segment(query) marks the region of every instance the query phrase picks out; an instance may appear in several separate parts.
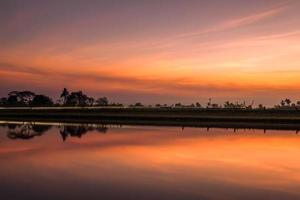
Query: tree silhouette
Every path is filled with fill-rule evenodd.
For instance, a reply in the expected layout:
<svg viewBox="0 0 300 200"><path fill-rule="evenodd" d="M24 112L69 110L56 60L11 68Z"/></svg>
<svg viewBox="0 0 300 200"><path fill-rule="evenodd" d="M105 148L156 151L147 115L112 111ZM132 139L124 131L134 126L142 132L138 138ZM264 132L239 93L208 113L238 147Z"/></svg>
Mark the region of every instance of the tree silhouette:
<svg viewBox="0 0 300 200"><path fill-rule="evenodd" d="M31 103L31 105L36 106L49 106L53 105L53 103L52 99L44 95L36 95L33 99Z"/></svg>
<svg viewBox="0 0 300 200"><path fill-rule="evenodd" d="M89 106L93 106L94 105L95 99L93 97L89 97L88 96L87 103Z"/></svg>
<svg viewBox="0 0 300 200"><path fill-rule="evenodd" d="M285 106L285 102L286 104L285 100L281 100L280 104L281 106Z"/></svg>
<svg viewBox="0 0 300 200"><path fill-rule="evenodd" d="M6 105L7 103L7 98L6 97L2 97L1 99L0 97L0 105Z"/></svg>
<svg viewBox="0 0 300 200"><path fill-rule="evenodd" d="M258 107L259 110L263 110L267 108L261 104L259 104Z"/></svg>
<svg viewBox="0 0 300 200"><path fill-rule="evenodd" d="M285 98L285 102L289 107L292 101L291 100L287 98L286 100Z"/></svg>
<svg viewBox="0 0 300 200"><path fill-rule="evenodd" d="M7 100L7 105L15 105L22 104L18 101L18 97L15 95L10 95Z"/></svg>
<svg viewBox="0 0 300 200"><path fill-rule="evenodd" d="M67 99L69 95L69 90L68 92L67 88L64 88L60 96L63 100L63 104L66 104Z"/></svg>
<svg viewBox="0 0 300 200"><path fill-rule="evenodd" d="M107 97L100 97L102 98L98 98L96 101L97 105L100 106L107 106L109 102Z"/></svg>
<svg viewBox="0 0 300 200"><path fill-rule="evenodd" d="M136 107L143 107L144 105L140 102L138 102L133 105Z"/></svg>
<svg viewBox="0 0 300 200"><path fill-rule="evenodd" d="M67 97L66 101L66 105L73 106L85 106L89 105L91 101L91 97L89 97L82 92L83 91L79 91L77 92L71 92Z"/></svg>
<svg viewBox="0 0 300 200"><path fill-rule="evenodd" d="M177 103L176 102L175 107L182 107L182 104L181 103Z"/></svg>
<svg viewBox="0 0 300 200"><path fill-rule="evenodd" d="M13 92L9 92L8 97L7 103L10 105L29 105L35 96L35 93L34 93L30 91L11 91Z"/></svg>
<svg viewBox="0 0 300 200"><path fill-rule="evenodd" d="M202 107L200 103L198 102L197 101L195 105L197 106L195 107L201 108Z"/></svg>

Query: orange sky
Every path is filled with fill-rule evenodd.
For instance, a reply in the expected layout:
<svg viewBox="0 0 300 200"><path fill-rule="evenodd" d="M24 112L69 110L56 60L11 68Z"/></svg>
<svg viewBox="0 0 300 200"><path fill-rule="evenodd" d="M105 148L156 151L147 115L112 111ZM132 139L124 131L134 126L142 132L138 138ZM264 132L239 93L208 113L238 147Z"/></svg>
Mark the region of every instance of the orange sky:
<svg viewBox="0 0 300 200"><path fill-rule="evenodd" d="M181 1L177 0L151 1L144 0L138 1L84 1L80 0L72 1L72 6L67 0L59 1L1 1L0 6L0 79L0 94L5 95L8 91L27 89L57 97L62 87L67 87L74 90L83 90L94 96L107 96L114 101L129 103L140 101L147 103L174 103L178 101L189 103L196 101L205 102L211 97L217 102L228 100L244 100L273 105L282 98L289 97L295 100L300 99L299 61L300 53L300 2L295 0L243 1L234 0L216 1Z"/></svg>

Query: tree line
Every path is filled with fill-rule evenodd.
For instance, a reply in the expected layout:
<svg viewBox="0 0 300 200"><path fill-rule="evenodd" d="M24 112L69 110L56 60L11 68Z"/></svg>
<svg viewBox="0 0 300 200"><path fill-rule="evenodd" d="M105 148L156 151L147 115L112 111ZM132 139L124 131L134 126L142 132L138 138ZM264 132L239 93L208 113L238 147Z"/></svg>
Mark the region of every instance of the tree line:
<svg viewBox="0 0 300 200"><path fill-rule="evenodd" d="M64 88L61 93L60 95L60 99L58 99L55 103L52 98L43 94L37 94L31 91L13 91L8 93L7 97L2 97L0 100L0 105L3 106L102 106L115 105L122 106L121 104L111 103L110 104L107 97L103 97L96 99L85 94L81 91L76 91L70 92L68 89Z"/></svg>
<svg viewBox="0 0 300 200"><path fill-rule="evenodd" d="M66 88L63 88L62 92L60 93L60 97L57 101L53 101L53 99L43 94L37 94L31 91L12 91L8 93L7 97L0 98L0 106L5 106L9 107L18 106L27 106L31 107L38 106L70 106L74 107L79 106L79 107L90 106L112 106L123 107L124 105L120 103L114 103L109 101L107 97L103 97L97 98L91 97L85 94L81 91L70 91ZM211 97L206 104L202 105L198 102L192 104L186 105L179 103L174 104L170 105L166 104L158 104L145 106L140 101L134 104L130 104L129 107L145 107L168 108L197 108L220 109L266 109L266 106L260 104L254 108L254 100L250 104L246 104L246 102L233 102L227 101L222 105L212 102ZM287 98L280 101L281 102L273 107L276 109L300 109L300 101L293 102Z"/></svg>

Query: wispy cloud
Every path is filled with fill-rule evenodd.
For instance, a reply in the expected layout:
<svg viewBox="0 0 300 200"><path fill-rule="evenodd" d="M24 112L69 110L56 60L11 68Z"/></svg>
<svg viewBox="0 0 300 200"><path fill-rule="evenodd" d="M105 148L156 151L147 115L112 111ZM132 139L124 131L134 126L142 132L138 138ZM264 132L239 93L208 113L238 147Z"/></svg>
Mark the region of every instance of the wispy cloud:
<svg viewBox="0 0 300 200"><path fill-rule="evenodd" d="M151 78L139 77L117 76L112 74L95 73L91 72L89 73L69 72L59 73L55 71L51 72L44 70L24 70L24 68L13 64L2 64L0 67L0 74L1 71L30 74L34 80L45 80L46 77L51 76L56 76L56 82L62 82L75 84L78 83L85 88L93 89L96 86L101 85L108 90L123 90L144 92L161 93L177 93L192 94L201 92L202 94L220 92L222 93L227 92L243 92L250 91L254 89L267 90L280 90L284 84L275 85L271 84L259 85L261 84L250 84L248 83L244 84L233 81L229 81L221 84L214 84L200 81L192 82L189 77L185 77L168 79ZM25 81L31 83L32 79L29 79ZM10 69L4 66L10 66ZM89 87L91 82L92 88ZM43 67L35 67L39 69ZM294 88L299 89L299 86ZM293 89L290 86L289 89Z"/></svg>
<svg viewBox="0 0 300 200"><path fill-rule="evenodd" d="M261 36L254 39L261 40L266 40L275 39L286 38L295 36L299 36L300 34L300 30L296 30L292 31L281 33L274 34Z"/></svg>
<svg viewBox="0 0 300 200"><path fill-rule="evenodd" d="M41 75L45 75L47 72L46 70L40 69L36 67L30 66L21 66L13 64L0 62L0 71L12 72L21 73L32 74L37 75L37 74Z"/></svg>
<svg viewBox="0 0 300 200"><path fill-rule="evenodd" d="M180 37L188 37L199 36L205 34L233 29L244 26L259 22L263 20L277 15L287 9L286 5L282 6L280 6L261 12L256 13L246 16L244 16L237 18L225 21L210 28L205 29L198 31L189 33L181 34Z"/></svg>

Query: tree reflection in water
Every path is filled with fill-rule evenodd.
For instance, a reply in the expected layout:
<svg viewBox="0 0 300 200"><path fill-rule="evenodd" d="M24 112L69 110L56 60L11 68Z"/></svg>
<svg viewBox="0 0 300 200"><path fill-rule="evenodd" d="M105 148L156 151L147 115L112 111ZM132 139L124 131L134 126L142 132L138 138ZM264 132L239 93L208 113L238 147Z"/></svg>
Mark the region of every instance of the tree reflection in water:
<svg viewBox="0 0 300 200"><path fill-rule="evenodd" d="M7 127L8 129L7 133L7 137L11 139L21 139L26 140L31 139L37 136L41 136L50 129L54 125L46 125L36 124L33 122L23 122L25 123L15 124L2 124L1 126ZM59 132L64 142L69 137L76 137L80 138L84 135L91 131L96 131L104 134L108 131L107 125L102 124L98 125L74 125L62 124L58 126L59 128Z"/></svg>
<svg viewBox="0 0 300 200"><path fill-rule="evenodd" d="M92 126L85 125L77 126L70 126L64 125L60 127L60 133L62 137L63 141L65 141L69 136L72 137L76 137L80 138L85 134L88 132L96 130L97 131L105 134L106 133L108 128L107 129L106 125L97 125L96 127Z"/></svg>
<svg viewBox="0 0 300 200"><path fill-rule="evenodd" d="M12 124L8 125L9 130L8 131L7 136L11 139L31 139L37 136L41 136L42 135L53 126L49 125L38 125L31 123L25 123L23 124L18 124L14 125Z"/></svg>

